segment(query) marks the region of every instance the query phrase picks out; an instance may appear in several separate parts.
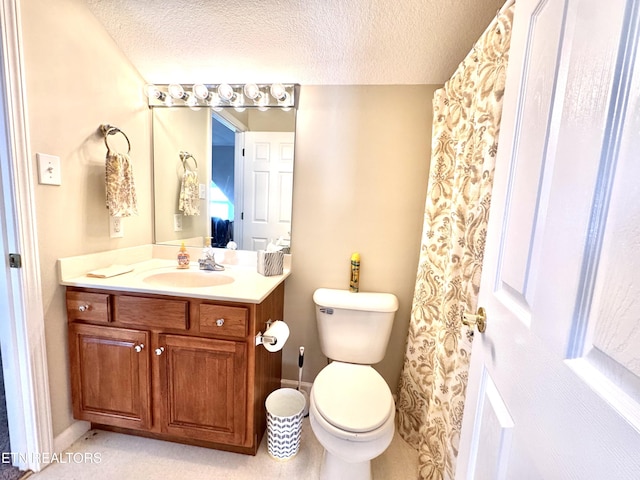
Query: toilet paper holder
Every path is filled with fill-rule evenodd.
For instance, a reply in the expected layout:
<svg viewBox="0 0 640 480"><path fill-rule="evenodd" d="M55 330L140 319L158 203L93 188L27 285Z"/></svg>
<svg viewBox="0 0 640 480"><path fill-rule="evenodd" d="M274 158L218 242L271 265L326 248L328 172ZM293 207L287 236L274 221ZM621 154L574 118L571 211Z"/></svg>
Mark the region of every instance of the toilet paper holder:
<svg viewBox="0 0 640 480"><path fill-rule="evenodd" d="M264 335L261 330L255 337L255 346L261 345L267 343L271 345L276 345L278 341L277 337L274 336ZM270 318L266 323L265 334L273 322Z"/></svg>

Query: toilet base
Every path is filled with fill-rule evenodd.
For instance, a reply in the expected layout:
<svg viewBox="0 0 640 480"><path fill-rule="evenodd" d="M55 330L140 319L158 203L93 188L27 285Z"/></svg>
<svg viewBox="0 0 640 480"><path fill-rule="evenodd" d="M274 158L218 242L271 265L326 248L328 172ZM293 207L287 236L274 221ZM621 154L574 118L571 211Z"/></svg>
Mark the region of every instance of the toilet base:
<svg viewBox="0 0 640 480"><path fill-rule="evenodd" d="M371 460L367 461L354 463L347 462L332 454L325 449L323 455L322 463L320 473L320 480L372 480L371 469Z"/></svg>

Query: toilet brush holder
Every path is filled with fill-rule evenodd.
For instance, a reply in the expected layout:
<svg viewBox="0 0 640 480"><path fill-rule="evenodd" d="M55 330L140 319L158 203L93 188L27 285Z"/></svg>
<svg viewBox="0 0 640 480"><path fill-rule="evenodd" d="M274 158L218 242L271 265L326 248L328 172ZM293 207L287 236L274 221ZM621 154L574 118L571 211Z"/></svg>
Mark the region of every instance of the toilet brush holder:
<svg viewBox="0 0 640 480"><path fill-rule="evenodd" d="M304 359L304 346L299 346L299 354L298 363L299 367L298 384L297 390L302 393L305 399L305 406L303 412L303 416L306 417L309 415L309 409L310 401L308 392L302 388L302 378Z"/></svg>

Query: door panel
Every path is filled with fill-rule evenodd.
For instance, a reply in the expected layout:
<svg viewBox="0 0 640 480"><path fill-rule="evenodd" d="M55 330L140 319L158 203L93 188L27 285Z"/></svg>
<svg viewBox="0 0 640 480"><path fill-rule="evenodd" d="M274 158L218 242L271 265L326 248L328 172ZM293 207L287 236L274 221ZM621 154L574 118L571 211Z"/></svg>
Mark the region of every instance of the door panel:
<svg viewBox="0 0 640 480"><path fill-rule="evenodd" d="M637 255L640 230L640 162L636 161L640 145L640 62L636 61L639 17L637 2L584 0L565 2L517 0L500 139L479 302L487 311L487 331L475 334L456 476L469 479L565 479L640 479L640 330L640 262Z"/></svg>
<svg viewBox="0 0 640 480"><path fill-rule="evenodd" d="M472 440L472 449L474 457L469 461L470 477L481 479L507 479L506 474L514 424L506 406L488 372L484 369L480 383L480 392L474 428L474 436Z"/></svg>
<svg viewBox="0 0 640 480"><path fill-rule="evenodd" d="M247 363L246 344L242 342L228 341L167 335L159 335L159 345L165 349L160 356L160 388L164 404L163 409L162 432L183 435L203 440L239 445L244 444L247 422L247 386L246 371Z"/></svg>
<svg viewBox="0 0 640 480"><path fill-rule="evenodd" d="M499 261L501 266L499 279L504 295L508 295L523 308L523 313L528 313L522 319L528 323L528 315L532 298L528 289L533 257L536 245L532 238L536 232L537 220L544 211L544 183L539 181L543 173L545 154L548 147L547 131L550 121L554 82L560 57L560 39L562 35L562 26L564 3L556 1L539 3L531 13L531 24L524 47L527 51L527 59L524 67L527 80L527 95L522 97L518 123L528 126L524 132L519 131L513 147L515 153L508 188L509 203L504 215L505 238Z"/></svg>
<svg viewBox="0 0 640 480"><path fill-rule="evenodd" d="M149 336L147 332L110 327L71 323L69 327L69 337L74 416L78 419L130 428L149 428L151 423L150 394L150 374L148 360Z"/></svg>
<svg viewBox="0 0 640 480"><path fill-rule="evenodd" d="M252 250L265 249L270 241L275 241L280 237L289 238L291 229L294 146L294 132L245 132L245 141L244 189L245 193L243 223L243 249Z"/></svg>

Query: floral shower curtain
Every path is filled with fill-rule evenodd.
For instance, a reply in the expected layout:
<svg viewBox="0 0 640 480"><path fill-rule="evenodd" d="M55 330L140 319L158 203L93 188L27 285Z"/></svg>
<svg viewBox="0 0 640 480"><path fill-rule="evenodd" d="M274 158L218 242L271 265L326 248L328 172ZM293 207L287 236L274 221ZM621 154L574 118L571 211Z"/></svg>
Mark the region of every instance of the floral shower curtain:
<svg viewBox="0 0 640 480"><path fill-rule="evenodd" d="M514 5L503 8L447 83L434 94L432 158L423 229L423 234L405 358L398 391L398 431L405 440L419 450L420 479L452 479L455 471L473 333L461 323L462 311L475 313L480 280L503 97Z"/></svg>

